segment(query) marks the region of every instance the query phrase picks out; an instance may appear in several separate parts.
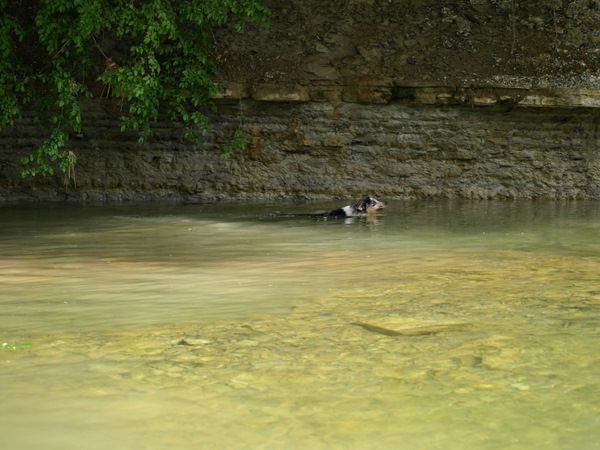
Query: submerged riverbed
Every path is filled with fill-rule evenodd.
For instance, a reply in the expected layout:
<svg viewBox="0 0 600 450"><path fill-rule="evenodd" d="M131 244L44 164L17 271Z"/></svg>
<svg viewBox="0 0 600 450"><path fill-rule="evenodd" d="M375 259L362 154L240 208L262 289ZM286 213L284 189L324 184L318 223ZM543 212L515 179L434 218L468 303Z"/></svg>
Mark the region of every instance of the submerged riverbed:
<svg viewBox="0 0 600 450"><path fill-rule="evenodd" d="M415 449L600 448L600 202L442 202L394 202L377 217L347 220L281 217L278 213L335 207L331 205L210 205L106 207L0 208L0 449L397 448Z"/></svg>

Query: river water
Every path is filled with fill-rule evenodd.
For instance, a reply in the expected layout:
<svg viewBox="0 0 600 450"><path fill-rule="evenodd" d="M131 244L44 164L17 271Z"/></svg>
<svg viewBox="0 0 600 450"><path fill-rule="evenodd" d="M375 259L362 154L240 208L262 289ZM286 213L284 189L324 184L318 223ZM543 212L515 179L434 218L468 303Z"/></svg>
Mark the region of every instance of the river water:
<svg viewBox="0 0 600 450"><path fill-rule="evenodd" d="M351 221L282 216L278 214L339 205L212 205L22 208L0 208L0 449L34 449L363 448L426 449L600 449L600 202L394 202L378 216Z"/></svg>

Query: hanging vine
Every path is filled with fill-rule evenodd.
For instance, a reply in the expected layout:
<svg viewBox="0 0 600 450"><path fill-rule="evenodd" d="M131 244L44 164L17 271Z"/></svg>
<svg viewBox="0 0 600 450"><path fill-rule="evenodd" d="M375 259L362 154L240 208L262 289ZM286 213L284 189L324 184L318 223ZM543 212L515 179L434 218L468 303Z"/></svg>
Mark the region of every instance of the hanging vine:
<svg viewBox="0 0 600 450"><path fill-rule="evenodd" d="M230 25L234 33L250 22L267 23L269 11L260 0L44 0L29 2L18 0L0 0L0 127L11 126L26 108L36 112L35 119L48 130L48 136L41 145L23 160L23 175L53 174L57 169L65 174L67 183L74 181L75 153L67 148L70 135L82 133L85 128L81 112L83 101L96 96L117 97L122 103L121 128L137 131L141 143L151 136L160 111L183 123L185 137L199 141L209 125L204 111L219 88L212 78L215 66L210 56L212 42L211 29Z"/></svg>

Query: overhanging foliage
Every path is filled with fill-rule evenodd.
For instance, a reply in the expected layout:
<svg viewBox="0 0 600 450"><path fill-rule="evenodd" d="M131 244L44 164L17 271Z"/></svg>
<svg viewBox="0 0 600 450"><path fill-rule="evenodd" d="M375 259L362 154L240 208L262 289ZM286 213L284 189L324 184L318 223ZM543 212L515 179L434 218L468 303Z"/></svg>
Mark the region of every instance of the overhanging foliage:
<svg viewBox="0 0 600 450"><path fill-rule="evenodd" d="M214 66L209 54L213 40L211 31L214 27L230 25L238 31L249 22L267 23L269 11L260 0L42 0L38 1L0 0L0 127L11 126L25 107L37 111L36 118L48 128L48 138L24 160L24 175L53 174L56 167L65 173L74 162L66 148L70 133L81 133L85 126L81 114L82 100L96 96L118 97L123 101L122 128L137 130L141 143L149 137L160 110L165 111L172 119L183 122L186 137L200 139L208 125L206 116L201 112L218 89L212 77Z"/></svg>

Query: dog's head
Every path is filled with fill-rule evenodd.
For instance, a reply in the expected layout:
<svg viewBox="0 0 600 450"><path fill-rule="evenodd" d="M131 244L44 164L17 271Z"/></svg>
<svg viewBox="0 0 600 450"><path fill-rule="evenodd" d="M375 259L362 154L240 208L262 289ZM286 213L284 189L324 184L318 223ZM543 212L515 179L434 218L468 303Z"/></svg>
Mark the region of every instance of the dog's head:
<svg viewBox="0 0 600 450"><path fill-rule="evenodd" d="M354 206L357 211L361 213L369 213L377 211L382 209L386 207L385 203L380 201L373 197L368 196L359 200Z"/></svg>

